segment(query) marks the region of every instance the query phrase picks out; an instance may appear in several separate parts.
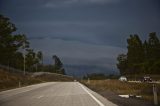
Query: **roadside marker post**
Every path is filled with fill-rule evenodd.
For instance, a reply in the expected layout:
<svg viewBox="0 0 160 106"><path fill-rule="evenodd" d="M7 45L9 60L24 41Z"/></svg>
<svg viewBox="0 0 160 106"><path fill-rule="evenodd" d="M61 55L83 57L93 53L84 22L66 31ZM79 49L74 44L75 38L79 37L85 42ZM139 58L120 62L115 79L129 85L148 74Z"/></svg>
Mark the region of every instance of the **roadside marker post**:
<svg viewBox="0 0 160 106"><path fill-rule="evenodd" d="M158 105L158 103L157 92L157 88L155 84L153 84L153 91L154 101L154 105Z"/></svg>
<svg viewBox="0 0 160 106"><path fill-rule="evenodd" d="M19 87L21 87L21 82L19 80Z"/></svg>
<svg viewBox="0 0 160 106"><path fill-rule="evenodd" d="M90 80L89 77L87 82L90 83Z"/></svg>
<svg viewBox="0 0 160 106"><path fill-rule="evenodd" d="M24 60L23 61L23 73L25 76L25 70L26 66L25 65L26 61L25 57L26 59L25 54L25 45L26 47L25 43L25 41L23 44L24 48L23 53Z"/></svg>

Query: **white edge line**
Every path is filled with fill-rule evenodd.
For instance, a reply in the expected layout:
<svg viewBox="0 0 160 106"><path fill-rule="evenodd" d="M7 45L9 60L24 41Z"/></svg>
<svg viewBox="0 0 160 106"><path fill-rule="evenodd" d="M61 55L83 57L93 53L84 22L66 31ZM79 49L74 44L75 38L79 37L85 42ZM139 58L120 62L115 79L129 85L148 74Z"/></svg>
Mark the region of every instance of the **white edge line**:
<svg viewBox="0 0 160 106"><path fill-rule="evenodd" d="M83 89L83 90L89 94L100 106L106 106L101 102L94 96L81 84L79 82L79 84Z"/></svg>

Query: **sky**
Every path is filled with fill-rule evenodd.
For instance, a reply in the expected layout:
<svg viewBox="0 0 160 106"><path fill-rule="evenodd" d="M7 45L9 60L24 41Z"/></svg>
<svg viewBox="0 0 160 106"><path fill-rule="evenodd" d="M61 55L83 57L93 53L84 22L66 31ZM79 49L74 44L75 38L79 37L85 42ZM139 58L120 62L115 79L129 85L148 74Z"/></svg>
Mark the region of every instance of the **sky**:
<svg viewBox="0 0 160 106"><path fill-rule="evenodd" d="M130 34L138 34L142 40L147 39L150 32L156 32L159 38L160 36L160 0L0 0L0 14L9 17L16 26L18 28L17 33L26 34L30 42L32 48L36 50L41 50L44 55L44 60L46 64L52 64L51 56L57 54L55 55L59 56L67 70L67 73L71 74L82 75L89 73L113 73L118 73L118 69L116 67L116 59L119 54L127 52L127 45L126 40Z"/></svg>

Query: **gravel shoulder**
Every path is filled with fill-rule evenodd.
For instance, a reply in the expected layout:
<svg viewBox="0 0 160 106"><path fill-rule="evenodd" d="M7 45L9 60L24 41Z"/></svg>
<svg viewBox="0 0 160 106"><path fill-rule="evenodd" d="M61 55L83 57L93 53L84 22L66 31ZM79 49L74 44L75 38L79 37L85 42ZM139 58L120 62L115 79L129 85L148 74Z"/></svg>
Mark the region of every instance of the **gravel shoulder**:
<svg viewBox="0 0 160 106"><path fill-rule="evenodd" d="M120 97L116 94L114 92L105 90L106 91L95 91L112 102L120 106L154 106L154 104L150 102L140 99L134 98L124 98Z"/></svg>

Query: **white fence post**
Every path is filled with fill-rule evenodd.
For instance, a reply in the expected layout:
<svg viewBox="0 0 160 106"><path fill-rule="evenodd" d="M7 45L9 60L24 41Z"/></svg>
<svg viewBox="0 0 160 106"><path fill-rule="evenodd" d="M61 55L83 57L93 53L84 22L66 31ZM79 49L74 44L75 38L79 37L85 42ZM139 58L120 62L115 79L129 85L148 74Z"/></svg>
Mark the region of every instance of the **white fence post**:
<svg viewBox="0 0 160 106"><path fill-rule="evenodd" d="M153 84L153 91L154 101L154 105L158 105L158 103L157 92L157 88L155 84Z"/></svg>

